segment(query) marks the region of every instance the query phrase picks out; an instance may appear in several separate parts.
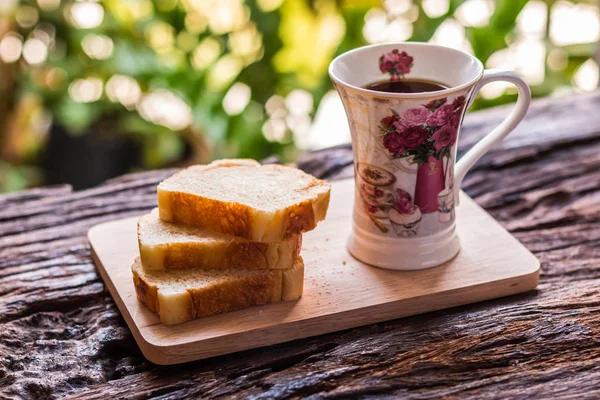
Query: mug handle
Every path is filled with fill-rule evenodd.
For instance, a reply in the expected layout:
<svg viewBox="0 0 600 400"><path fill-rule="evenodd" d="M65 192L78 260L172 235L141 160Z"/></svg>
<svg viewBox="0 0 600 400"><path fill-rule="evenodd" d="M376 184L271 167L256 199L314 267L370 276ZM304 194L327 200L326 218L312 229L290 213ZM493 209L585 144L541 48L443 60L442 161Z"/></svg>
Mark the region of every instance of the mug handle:
<svg viewBox="0 0 600 400"><path fill-rule="evenodd" d="M526 114L531 100L531 92L528 86L519 74L511 71L493 70L485 70L481 79L474 89L471 99L468 104L469 108L482 87L489 83L497 81L505 81L513 84L517 87L518 93L518 98L516 104L507 118L502 121L498 126L477 143L456 163L454 175L454 196L455 202L458 206L460 186L466 174L477 161L495 145L507 136L522 120Z"/></svg>

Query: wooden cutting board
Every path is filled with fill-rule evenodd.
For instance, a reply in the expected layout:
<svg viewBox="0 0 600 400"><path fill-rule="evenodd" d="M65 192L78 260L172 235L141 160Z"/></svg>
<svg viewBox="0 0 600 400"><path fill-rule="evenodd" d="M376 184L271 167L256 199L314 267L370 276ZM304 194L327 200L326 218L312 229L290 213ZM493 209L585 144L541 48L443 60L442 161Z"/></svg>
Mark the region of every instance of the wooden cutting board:
<svg viewBox="0 0 600 400"><path fill-rule="evenodd" d="M156 364L176 364L326 333L528 291L537 287L540 264L537 259L506 230L463 192L457 213L458 233L463 247L456 258L441 266L426 270L405 272L386 270L368 266L351 257L345 249L345 241L350 231L353 190L353 179L333 183L328 217L315 230L305 235L301 254L305 263L304 295L299 301L274 304L208 317L175 326L163 326L155 315L137 301L130 270L131 263L138 254L136 235L136 217L96 225L88 233L94 260L102 277L146 358Z"/></svg>

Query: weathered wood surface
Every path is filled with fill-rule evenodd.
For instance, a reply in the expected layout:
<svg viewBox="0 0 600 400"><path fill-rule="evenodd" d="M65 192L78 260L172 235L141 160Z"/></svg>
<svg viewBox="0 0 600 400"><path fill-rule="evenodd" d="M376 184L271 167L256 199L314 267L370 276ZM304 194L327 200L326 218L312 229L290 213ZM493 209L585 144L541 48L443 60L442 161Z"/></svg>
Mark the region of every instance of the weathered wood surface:
<svg viewBox="0 0 600 400"><path fill-rule="evenodd" d="M208 398L397 398L508 398L513 397L600 398L600 92L587 95L537 101L519 130L479 163L465 181L463 188L542 260L542 279L537 292L394 321L179 366L159 367L145 361L95 270L85 235L88 228L99 222L140 214L155 205L155 184L174 171L156 171L120 177L91 190L73 192L66 186L42 188L0 197L0 398L80 398L84 399L201 397ZM305 155L298 165L318 175L332 178L351 175L351 153L348 146ZM461 152L505 116L506 108L469 114L460 144Z"/></svg>

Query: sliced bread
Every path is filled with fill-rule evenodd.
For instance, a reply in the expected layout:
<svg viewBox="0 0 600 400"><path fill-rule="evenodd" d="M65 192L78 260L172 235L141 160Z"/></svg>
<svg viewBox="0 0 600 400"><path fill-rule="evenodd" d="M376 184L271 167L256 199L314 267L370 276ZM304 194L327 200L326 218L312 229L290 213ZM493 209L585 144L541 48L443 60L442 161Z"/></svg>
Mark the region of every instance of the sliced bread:
<svg viewBox="0 0 600 400"><path fill-rule="evenodd" d="M297 169L280 165L260 165L256 160L222 160L206 165L193 166L179 172L160 183L157 190L159 214L162 220L192 226L239 237L258 242L279 242L315 228L318 222L325 218L329 202L330 186L327 182L315 178Z"/></svg>
<svg viewBox="0 0 600 400"><path fill-rule="evenodd" d="M149 271L142 268L139 258L135 260L132 266L133 279L138 299L148 308L159 315L161 322L166 325L172 325L211 315L242 309L252 306L283 301L296 300L301 297L303 289L304 266L302 260L299 256L293 268L288 269L240 270L195 270Z"/></svg>
<svg viewBox="0 0 600 400"><path fill-rule="evenodd" d="M196 269L287 269L293 267L299 254L301 243L301 235L294 235L289 239L279 242L261 243L209 231L166 222L159 219L158 210L154 209L151 213L141 217L138 222L138 240L141 262L144 269L151 270Z"/></svg>

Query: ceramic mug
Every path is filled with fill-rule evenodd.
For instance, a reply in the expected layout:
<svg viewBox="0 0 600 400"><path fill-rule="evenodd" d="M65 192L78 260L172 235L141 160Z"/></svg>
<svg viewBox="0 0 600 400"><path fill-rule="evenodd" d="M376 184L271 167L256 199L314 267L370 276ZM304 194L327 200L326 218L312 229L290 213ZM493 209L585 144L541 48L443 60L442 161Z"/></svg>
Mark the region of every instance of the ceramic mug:
<svg viewBox="0 0 600 400"><path fill-rule="evenodd" d="M352 232L347 243L348 251L358 259L368 264L385 268L404 270L422 269L439 265L451 259L458 253L460 246L455 227L455 207L458 201L460 185L466 173L489 149L512 131L524 117L530 102L530 90L521 77L510 71L484 70L482 63L471 55L454 49L422 43L396 43L362 47L340 55L329 65L329 74L343 102L350 126L355 164L355 179L356 185ZM516 85L518 92L517 103L508 117L455 163L458 137L465 112L481 88L486 84L495 81L506 81ZM365 86L385 79L396 80L419 80L439 82L448 89L421 93L394 93L369 90Z"/></svg>

